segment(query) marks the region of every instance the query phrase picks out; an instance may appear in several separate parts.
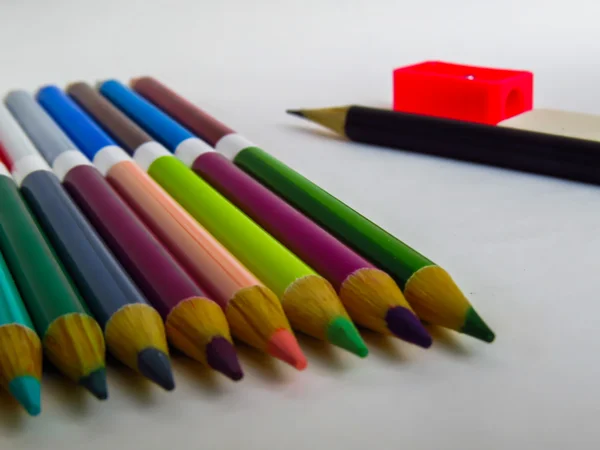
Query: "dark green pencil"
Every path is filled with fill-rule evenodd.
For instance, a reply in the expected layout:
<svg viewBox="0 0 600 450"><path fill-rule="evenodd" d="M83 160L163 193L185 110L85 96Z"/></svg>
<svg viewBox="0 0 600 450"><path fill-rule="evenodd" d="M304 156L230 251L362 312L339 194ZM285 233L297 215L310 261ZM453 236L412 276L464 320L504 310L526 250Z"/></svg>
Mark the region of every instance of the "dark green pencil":
<svg viewBox="0 0 600 450"><path fill-rule="evenodd" d="M480 317L467 299L446 271L298 173L262 150L249 141L152 78L146 77L133 81L132 88L155 104L235 162L240 167L375 264L389 273L401 287L406 298L420 318L429 323L456 330L487 342L493 342L495 335ZM338 111L322 117L320 123L343 134L345 115Z"/></svg>

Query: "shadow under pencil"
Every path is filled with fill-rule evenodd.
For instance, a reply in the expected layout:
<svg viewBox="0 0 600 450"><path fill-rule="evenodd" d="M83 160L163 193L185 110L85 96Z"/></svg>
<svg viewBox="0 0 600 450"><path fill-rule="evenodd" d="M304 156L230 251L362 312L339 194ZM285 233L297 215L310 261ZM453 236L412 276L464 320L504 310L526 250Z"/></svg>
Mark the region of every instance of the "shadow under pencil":
<svg viewBox="0 0 600 450"><path fill-rule="evenodd" d="M209 367L205 366L201 363L192 359L175 349L171 349L171 362L176 384L175 391L176 393L178 384L188 384L200 391L208 397L218 397L224 393L221 382L226 383L235 383Z"/></svg>
<svg viewBox="0 0 600 450"><path fill-rule="evenodd" d="M266 353L263 352L251 347L243 342L236 341L236 349L242 363L243 368L245 371L249 368L252 373L262 378L266 381L271 383L275 382L279 384L284 383L289 380L283 369L284 364Z"/></svg>
<svg viewBox="0 0 600 450"><path fill-rule="evenodd" d="M143 406L148 407L158 404L157 398L153 394L153 390L163 390L138 373L126 366L107 352L106 359L108 373L107 375L112 385L122 387L127 393L131 394L138 403Z"/></svg>
<svg viewBox="0 0 600 450"><path fill-rule="evenodd" d="M334 140L346 142L351 143L343 137L328 130L310 126L302 125L285 124L285 129L289 131L290 130L299 133L307 135L318 136L325 137Z"/></svg>
<svg viewBox="0 0 600 450"><path fill-rule="evenodd" d="M18 433L23 429L28 417L27 413L13 397L10 393L3 389L0 389L0 435L5 436L13 435ZM36 418L31 418L32 420L36 420Z"/></svg>
<svg viewBox="0 0 600 450"><path fill-rule="evenodd" d="M88 416L90 401L98 401L89 397L89 393L83 387L79 386L60 372L54 367L50 361L44 358L43 367L42 398L42 414L44 414L43 391L47 389L56 392L61 401L57 403L64 409L64 413L71 419L76 420L80 420Z"/></svg>
<svg viewBox="0 0 600 450"><path fill-rule="evenodd" d="M467 357L471 355L468 349L461 342L461 337L455 332L436 326L425 324L426 327L433 339L433 347L438 348L447 353L451 354L452 356Z"/></svg>
<svg viewBox="0 0 600 450"><path fill-rule="evenodd" d="M402 352L402 346L410 346L411 344L389 336L366 329L360 328L361 334L369 349L371 355L384 358L386 361L394 363L403 363L407 362L407 358Z"/></svg>
<svg viewBox="0 0 600 450"><path fill-rule="evenodd" d="M353 365L344 362L353 359L362 362L360 358L335 347L331 344L301 333L297 333L296 336L299 343L308 360L308 365L307 370L310 370L312 365L318 365L324 369L332 371L337 374L345 372L352 369Z"/></svg>

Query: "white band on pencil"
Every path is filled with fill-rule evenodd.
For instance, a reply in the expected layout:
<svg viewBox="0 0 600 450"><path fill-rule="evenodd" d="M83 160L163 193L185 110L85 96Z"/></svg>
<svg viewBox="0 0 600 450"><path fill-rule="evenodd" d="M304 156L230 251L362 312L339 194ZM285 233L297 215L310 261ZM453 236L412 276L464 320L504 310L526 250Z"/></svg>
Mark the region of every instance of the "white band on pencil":
<svg viewBox="0 0 600 450"><path fill-rule="evenodd" d="M215 148L217 151L221 153L228 158L232 160L243 150L250 147L254 147L257 146L244 137L236 133L232 133L224 136L216 143Z"/></svg>
<svg viewBox="0 0 600 450"><path fill-rule="evenodd" d="M179 143L174 152L175 156L183 162L187 167L191 167L198 156L210 152L214 152L214 149L200 139L193 137L194 138L189 138Z"/></svg>
<svg viewBox="0 0 600 450"><path fill-rule="evenodd" d="M104 147L95 154L93 161L95 167L100 171L103 176L106 176L111 168L118 163L125 161L132 161L132 158L121 148L114 145L110 145Z"/></svg>
<svg viewBox="0 0 600 450"><path fill-rule="evenodd" d="M136 163L146 172L148 171L153 162L162 157L168 156L173 157L171 153L159 143L154 141L144 143L135 150L133 158Z"/></svg>
<svg viewBox="0 0 600 450"><path fill-rule="evenodd" d="M62 183L65 177L69 171L76 167L84 165L92 166L91 162L80 151L76 150L68 150L63 152L55 159L52 167L54 172L61 182Z"/></svg>
<svg viewBox="0 0 600 450"><path fill-rule="evenodd" d="M45 171L52 172L52 170L43 158L38 154L33 155L27 155L20 158L14 163L12 173L16 184L20 187L24 179L31 174L38 171Z"/></svg>

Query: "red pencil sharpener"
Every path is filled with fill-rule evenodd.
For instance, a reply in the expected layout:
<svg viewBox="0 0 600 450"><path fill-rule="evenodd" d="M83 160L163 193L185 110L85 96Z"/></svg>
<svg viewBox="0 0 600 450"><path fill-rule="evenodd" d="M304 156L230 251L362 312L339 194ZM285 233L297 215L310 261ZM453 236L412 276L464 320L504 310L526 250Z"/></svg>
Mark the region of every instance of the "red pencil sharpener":
<svg viewBox="0 0 600 450"><path fill-rule="evenodd" d="M428 61L421 63L396 69L393 73L394 83L394 110L412 113L490 124L495 124L533 108L533 76L531 72L462 65L437 61Z"/></svg>

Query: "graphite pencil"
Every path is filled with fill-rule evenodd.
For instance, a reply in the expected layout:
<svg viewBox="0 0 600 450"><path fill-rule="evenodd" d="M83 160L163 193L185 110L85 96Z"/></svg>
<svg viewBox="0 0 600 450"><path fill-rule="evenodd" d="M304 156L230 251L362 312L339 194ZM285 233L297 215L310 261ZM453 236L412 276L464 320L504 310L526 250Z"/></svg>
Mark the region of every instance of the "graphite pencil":
<svg viewBox="0 0 600 450"><path fill-rule="evenodd" d="M68 218L63 217L63 226L56 228L57 248L84 297L88 306L103 329L108 349L117 359L167 390L175 389L164 326L159 314L148 302L114 257L102 243L99 237L104 237L104 241L126 268L129 262L129 272L135 272L131 267L131 261L123 256L128 249L118 246L121 240L126 240L134 245L145 238L154 239L146 230L138 230L130 223L138 220L127 208L109 186L103 186L104 180L89 163L33 98L30 94L24 91L13 91L6 96L5 103L17 121L48 163L52 165L55 173L90 223L77 219L77 227L67 227ZM162 269L159 256L141 247L137 252L156 268ZM106 231L98 236L90 224L100 231Z"/></svg>
<svg viewBox="0 0 600 450"><path fill-rule="evenodd" d="M299 369L306 368L306 359L302 353L294 336L279 300L272 291L265 286L210 234L181 207L145 172L131 160L124 159L107 169L107 178L185 268L211 295L223 307L235 337L286 362ZM146 133L94 89L84 83L74 83L68 89L69 95L110 134L138 159L145 159L144 154L155 151L167 152Z"/></svg>
<svg viewBox="0 0 600 450"><path fill-rule="evenodd" d="M105 345L101 329L97 322L90 316L79 295L31 213L23 200L13 179L4 168L4 164L0 166L0 250L3 254L33 321L48 359L67 377L82 385L98 397L106 397L105 362ZM0 140L5 138L3 122L4 118L0 110ZM17 172L21 169L17 160Z"/></svg>
<svg viewBox="0 0 600 450"><path fill-rule="evenodd" d="M87 213L98 230L130 272L147 298L165 320L167 335L171 343L189 356L207 365L234 380L239 380L243 376L231 338L228 324L220 307L206 295L156 239L116 193L97 169L91 165L79 150L84 151L89 158L97 156L89 152L91 143L98 143L107 138L61 90L53 86L47 86L38 91L38 100L44 108L67 134L78 143L74 144L52 122L54 134L60 132L63 139L54 141L60 145L48 149L47 154L60 153L53 164L64 176L65 184L83 210ZM63 156L76 157L61 166L60 161ZM46 133L46 139L40 139L41 145L51 137ZM86 161L82 166L72 163L81 160ZM36 132L40 134L43 130L38 128Z"/></svg>
<svg viewBox="0 0 600 450"><path fill-rule="evenodd" d="M278 296L293 327L312 336L327 340L360 356L367 356L368 350L330 283L319 275L203 180L186 167L182 162L167 154L155 154L140 162L155 179L195 218ZM195 151L197 138L155 107L116 81L108 81L101 85L100 92L109 99L150 134L173 150L178 149L175 155L190 163L196 158Z"/></svg>
<svg viewBox="0 0 600 450"><path fill-rule="evenodd" d="M42 372L42 346L13 278L0 251L0 383L23 407L32 416L38 415L41 411L41 387L40 383ZM5 166L0 162L0 178L8 176L8 172Z"/></svg>
<svg viewBox="0 0 600 450"><path fill-rule="evenodd" d="M239 167L280 196L377 266L389 273L399 285L409 303L420 318L427 322L459 331L488 342L494 340L494 334L480 317L446 271L371 221L249 141L175 93L159 82L150 78L142 78L133 83L134 89L170 114L234 162Z"/></svg>
<svg viewBox="0 0 600 450"><path fill-rule="evenodd" d="M600 184L600 145L597 141L470 122L412 114L354 105L330 108L303 110L289 110L288 113L304 118L328 128L349 140L408 151L460 160L589 183Z"/></svg>

